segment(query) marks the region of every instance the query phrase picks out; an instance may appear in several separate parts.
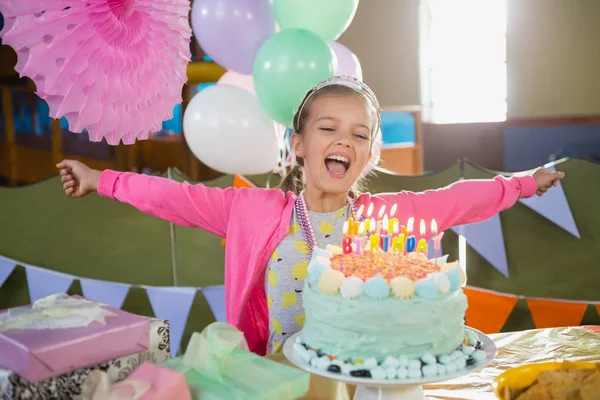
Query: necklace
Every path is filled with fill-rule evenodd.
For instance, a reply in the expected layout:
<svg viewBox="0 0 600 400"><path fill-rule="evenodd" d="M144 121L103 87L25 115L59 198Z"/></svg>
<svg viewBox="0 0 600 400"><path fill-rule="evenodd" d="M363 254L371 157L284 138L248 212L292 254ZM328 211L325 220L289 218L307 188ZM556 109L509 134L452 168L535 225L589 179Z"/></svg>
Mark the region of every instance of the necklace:
<svg viewBox="0 0 600 400"><path fill-rule="evenodd" d="M307 246L309 258L312 256L313 250L317 243L316 237L311 223L307 206L303 190L298 196L295 202L295 211L299 221ZM353 219L357 215L358 211L354 201L349 195L346 202L351 211ZM362 214L358 221L364 220Z"/></svg>

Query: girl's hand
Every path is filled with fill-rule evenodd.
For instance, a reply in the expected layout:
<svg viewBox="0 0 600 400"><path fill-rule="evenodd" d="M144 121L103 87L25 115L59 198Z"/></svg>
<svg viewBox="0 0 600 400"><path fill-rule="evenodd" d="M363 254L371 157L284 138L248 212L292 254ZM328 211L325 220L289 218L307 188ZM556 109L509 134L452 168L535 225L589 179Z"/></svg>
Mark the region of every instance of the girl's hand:
<svg viewBox="0 0 600 400"><path fill-rule="evenodd" d="M68 197L75 198L83 197L93 191L97 190L98 181L101 173L101 171L95 170L78 161L72 160L63 160L62 162L56 165L60 170L61 179L65 193Z"/></svg>
<svg viewBox="0 0 600 400"><path fill-rule="evenodd" d="M555 171L557 172L544 168L538 168L532 175L535 180L537 184L537 189L536 194L539 196L543 195L549 188L558 186L559 182L565 175L563 172Z"/></svg>

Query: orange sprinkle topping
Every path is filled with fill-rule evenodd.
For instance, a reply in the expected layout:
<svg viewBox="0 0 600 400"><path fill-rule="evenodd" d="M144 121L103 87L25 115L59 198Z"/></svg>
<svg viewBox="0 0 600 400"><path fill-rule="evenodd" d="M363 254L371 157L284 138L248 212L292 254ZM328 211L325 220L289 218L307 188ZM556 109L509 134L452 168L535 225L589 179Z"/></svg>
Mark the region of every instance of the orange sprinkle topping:
<svg viewBox="0 0 600 400"><path fill-rule="evenodd" d="M353 276L358 277L364 281L379 274L388 282L397 277L405 277L415 281L425 278L432 273L439 272L442 268L429 261L424 256L419 258L413 256L409 257L405 255L380 252L373 253L369 252L361 254L334 255L331 261L332 268L341 271L346 277Z"/></svg>

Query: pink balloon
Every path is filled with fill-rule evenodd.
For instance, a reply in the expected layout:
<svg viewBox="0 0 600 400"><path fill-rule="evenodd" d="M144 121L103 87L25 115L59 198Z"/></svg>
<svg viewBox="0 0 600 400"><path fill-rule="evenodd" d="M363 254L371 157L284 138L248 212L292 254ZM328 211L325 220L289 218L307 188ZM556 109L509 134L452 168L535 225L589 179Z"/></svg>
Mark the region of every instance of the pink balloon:
<svg viewBox="0 0 600 400"><path fill-rule="evenodd" d="M248 75L240 74L234 71L228 71L216 82L219 84L226 84L239 87L244 89L256 96L253 79L252 75Z"/></svg>
<svg viewBox="0 0 600 400"><path fill-rule="evenodd" d="M359 61L355 54L345 46L335 41L328 44L335 55L337 59L337 66L336 75L344 75L353 77L361 81L363 80L362 69Z"/></svg>

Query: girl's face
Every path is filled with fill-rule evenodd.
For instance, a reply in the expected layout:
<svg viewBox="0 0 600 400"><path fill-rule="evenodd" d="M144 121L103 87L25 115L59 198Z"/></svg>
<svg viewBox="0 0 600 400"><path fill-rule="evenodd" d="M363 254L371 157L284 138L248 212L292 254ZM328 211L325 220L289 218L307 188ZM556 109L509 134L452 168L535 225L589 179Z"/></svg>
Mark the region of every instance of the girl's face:
<svg viewBox="0 0 600 400"><path fill-rule="evenodd" d="M333 194L347 193L352 185L356 182L371 156L372 129L375 117L369 107L366 100L359 95L335 94L323 94L315 98L310 105L307 120L302 134L295 133L292 137L292 144L296 156L303 158L306 182L306 187L316 189L324 193Z"/></svg>

